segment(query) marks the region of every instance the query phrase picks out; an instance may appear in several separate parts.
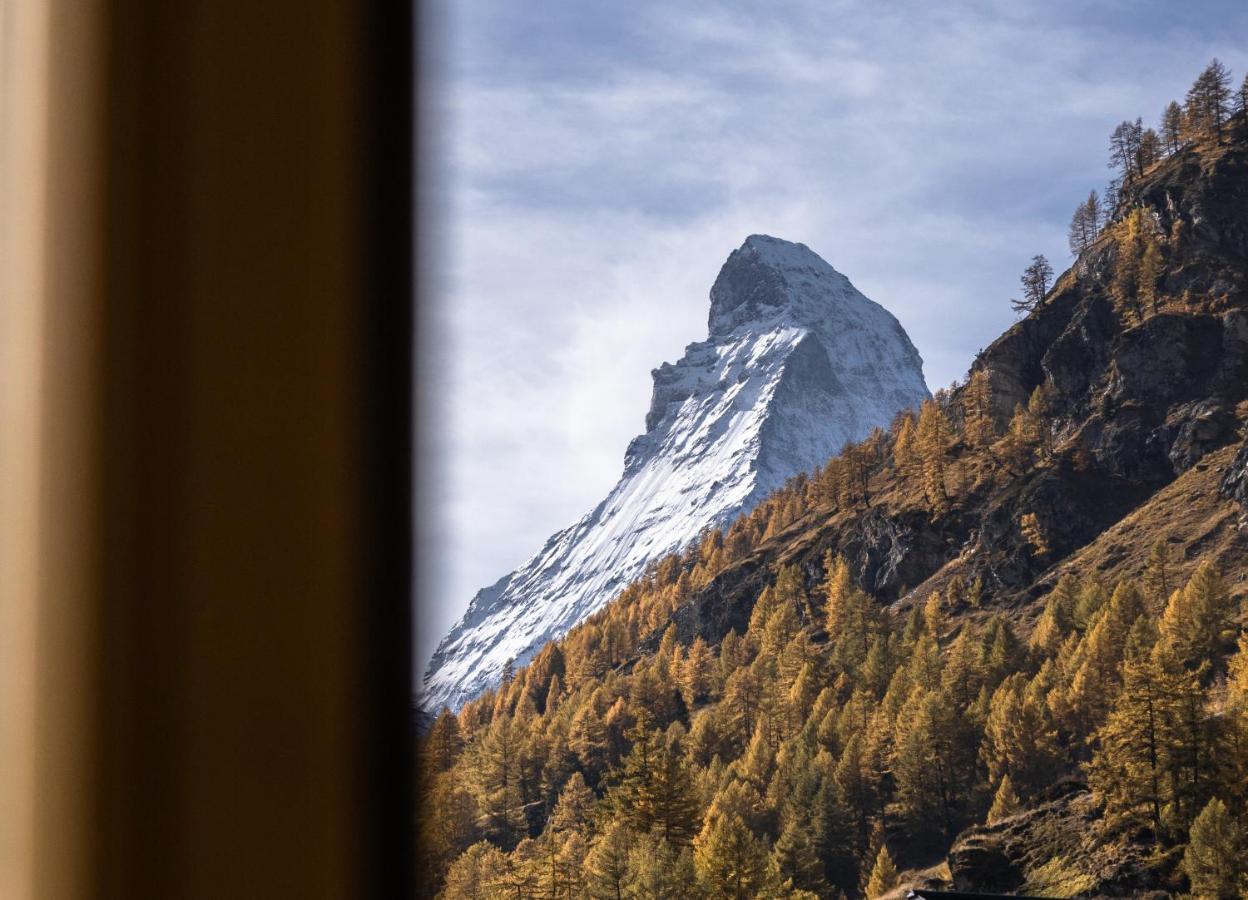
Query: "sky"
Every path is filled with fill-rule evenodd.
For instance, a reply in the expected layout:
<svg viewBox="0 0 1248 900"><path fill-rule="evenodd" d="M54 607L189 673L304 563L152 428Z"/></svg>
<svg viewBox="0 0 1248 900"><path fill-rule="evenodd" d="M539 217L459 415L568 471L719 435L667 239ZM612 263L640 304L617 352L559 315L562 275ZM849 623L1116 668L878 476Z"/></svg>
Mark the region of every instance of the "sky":
<svg viewBox="0 0 1248 900"><path fill-rule="evenodd" d="M1108 180L1107 139L1116 122L1139 116L1152 126L1214 55L1232 68L1237 85L1248 63L1248 4L1237 2L975 2L796 0L708 3L703 0L434 0L425 6L422 32L417 457L417 673L476 592L524 562L555 532L589 512L621 475L625 446L642 429L655 366L680 357L686 344L705 338L709 288L727 255L754 232L805 243L898 318L920 351L931 390L963 377L974 355L1014 321L1008 302L1030 257L1043 252L1060 273L1070 262L1065 233L1075 205Z"/></svg>

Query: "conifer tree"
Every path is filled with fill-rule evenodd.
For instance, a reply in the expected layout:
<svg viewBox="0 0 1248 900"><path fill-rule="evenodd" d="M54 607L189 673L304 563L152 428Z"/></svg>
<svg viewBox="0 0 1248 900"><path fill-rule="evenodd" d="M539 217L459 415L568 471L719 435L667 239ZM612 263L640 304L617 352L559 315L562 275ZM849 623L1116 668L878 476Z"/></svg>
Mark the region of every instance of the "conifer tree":
<svg viewBox="0 0 1248 900"><path fill-rule="evenodd" d="M727 900L753 900L765 884L767 872L767 855L765 845L746 826L737 813L709 814L703 828L694 842L694 860L699 884L708 895Z"/></svg>
<svg viewBox="0 0 1248 900"><path fill-rule="evenodd" d="M1074 608L1076 600L1077 584L1069 573L1061 575L1046 600L1044 609L1030 638L1030 643L1033 648L1047 655L1054 655L1065 638L1074 629Z"/></svg>
<svg viewBox="0 0 1248 900"><path fill-rule="evenodd" d="M424 745L426 763L431 772L447 772L454 765L463 749L463 743L457 718L444 706L430 730Z"/></svg>
<svg viewBox="0 0 1248 900"><path fill-rule="evenodd" d="M699 635L690 647L688 655L681 669L680 682L685 694L686 703L690 708L710 698L712 689L712 677L714 669L714 657L706 641Z"/></svg>
<svg viewBox="0 0 1248 900"><path fill-rule="evenodd" d="M624 822L616 822L609 825L594 843L585 861L585 879L586 895L593 900L625 900L628 896L628 888L630 879L629 858L634 838L632 832Z"/></svg>
<svg viewBox="0 0 1248 900"><path fill-rule="evenodd" d="M917 433L917 444L921 461L922 485L930 509L938 514L946 509L948 499L945 486L946 457L951 437L951 431L947 418L935 400L925 400L921 407Z"/></svg>
<svg viewBox="0 0 1248 900"><path fill-rule="evenodd" d="M1157 132L1149 127L1142 132L1139 146L1137 150L1138 164L1138 170L1141 174L1159 160L1163 154L1162 142Z"/></svg>
<svg viewBox="0 0 1248 900"><path fill-rule="evenodd" d="M1053 275L1053 269L1043 254L1033 257L1020 279L1023 298L1011 300L1011 305L1016 313L1027 313L1037 308L1047 295Z"/></svg>
<svg viewBox="0 0 1248 900"><path fill-rule="evenodd" d="M1049 710L1038 698L1028 695L1026 678L1020 672L1004 680L992 696L980 751L990 782L998 782L1010 776L1011 790L1020 789L1029 797L1048 783L1057 772L1061 758L1056 731Z"/></svg>
<svg viewBox="0 0 1248 900"><path fill-rule="evenodd" d="M787 881L795 888L817 892L825 890L824 865L816 850L810 820L792 816L786 821L772 850L771 861L782 879Z"/></svg>
<svg viewBox="0 0 1248 900"><path fill-rule="evenodd" d="M1142 121L1138 118L1133 122L1125 120L1115 127L1110 140L1110 150L1109 167L1117 169L1125 182L1140 172L1138 168L1140 143L1143 135Z"/></svg>
<svg viewBox="0 0 1248 900"><path fill-rule="evenodd" d="M824 610L825 629L830 636L837 636L845 626L853 586L848 564L844 557L829 549L824 556L824 564L826 575L823 587L825 601Z"/></svg>
<svg viewBox="0 0 1248 900"><path fill-rule="evenodd" d="M1182 689L1178 676L1164 666L1156 654L1147 653L1127 660L1123 667L1123 685L1105 723L1097 732L1098 748L1089 767L1089 782L1095 794L1103 800L1108 812L1129 818L1139 817L1150 823L1156 836L1163 834L1163 808L1173 800L1166 777L1174 749L1178 743L1178 702Z"/></svg>
<svg viewBox="0 0 1248 900"><path fill-rule="evenodd" d="M1100 231L1101 216L1100 203L1096 191L1092 190L1088 198L1077 206L1072 217L1068 233L1068 242L1072 255L1077 257L1092 245Z"/></svg>
<svg viewBox="0 0 1248 900"><path fill-rule="evenodd" d="M886 845L881 844L869 876L866 881L863 893L868 900L879 897L887 893L897 886L898 880L898 872Z"/></svg>
<svg viewBox="0 0 1248 900"><path fill-rule="evenodd" d="M990 378L987 369L981 368L972 373L962 393L964 409L966 441L973 447L985 447L996 438L996 425L992 409L992 391Z"/></svg>
<svg viewBox="0 0 1248 900"><path fill-rule="evenodd" d="M1167 153L1172 155L1178 151L1182 143L1183 125L1183 114L1182 109L1176 101L1171 101L1163 112L1160 131L1163 145Z"/></svg>
<svg viewBox="0 0 1248 900"><path fill-rule="evenodd" d="M845 804L834 782L825 775L814 799L813 822L813 846L816 856L822 863L824 880L834 889L839 889L844 892L852 892L858 885L858 855L861 845L868 839L866 834L859 840L852 824L854 814Z"/></svg>
<svg viewBox="0 0 1248 900"><path fill-rule="evenodd" d="M520 748L521 738L511 716L499 715L491 723L476 747L472 784L477 793L477 801L488 822L488 832L504 848L512 848L520 838L527 827L520 784Z"/></svg>
<svg viewBox="0 0 1248 900"><path fill-rule="evenodd" d="M1208 657L1228 639L1232 604L1225 586L1212 563L1208 559L1199 565L1183 589L1172 594L1164 612L1159 626L1161 642L1167 651L1183 664L1193 667Z"/></svg>
<svg viewBox="0 0 1248 900"><path fill-rule="evenodd" d="M1230 812L1222 800L1214 797L1205 807L1192 824L1182 866L1188 877L1193 894L1198 897L1231 900L1243 896L1241 892L1248 887L1248 880L1245 876L1245 859L1248 854L1248 846L1242 826Z"/></svg>
<svg viewBox="0 0 1248 900"><path fill-rule="evenodd" d="M696 881L692 852L687 848L677 848L656 834L641 834L636 837L628 854L628 877L625 897L629 900L691 900Z"/></svg>
<svg viewBox="0 0 1248 900"><path fill-rule="evenodd" d="M1050 553L1051 549L1046 538L1044 530L1038 519L1037 515L1032 511L1021 515L1019 526L1021 535L1031 548L1035 558L1042 559Z"/></svg>
<svg viewBox="0 0 1248 900"><path fill-rule="evenodd" d="M562 789L548 823L548 829L558 833L574 831L584 831L591 827L593 810L596 799L580 772L573 772Z"/></svg>
<svg viewBox="0 0 1248 900"><path fill-rule="evenodd" d="M1231 89L1231 76L1229 70L1215 57L1193 84L1187 95L1185 110L1188 121L1200 133L1216 137L1220 141L1222 137L1223 125L1230 113Z"/></svg>
<svg viewBox="0 0 1248 900"><path fill-rule="evenodd" d="M1017 403L1006 433L999 443L1001 460L1014 475L1023 475L1032 464L1037 443L1037 435L1038 427L1027 407Z"/></svg>
<svg viewBox="0 0 1248 900"><path fill-rule="evenodd" d="M1002 777L995 794L993 802L987 814L986 823L991 825L1022 811L1022 805L1014 789L1008 772Z"/></svg>
<svg viewBox="0 0 1248 900"><path fill-rule="evenodd" d="M1145 242L1139 265L1139 289L1140 295L1139 306L1155 315L1158 311L1160 302L1156 284L1164 271L1164 267L1159 243L1155 237L1150 235L1145 238Z"/></svg>
<svg viewBox="0 0 1248 900"><path fill-rule="evenodd" d="M918 456L916 445L915 423L913 414L908 410L900 414L896 432L894 447L894 462L898 472L905 478L911 475L917 470Z"/></svg>
<svg viewBox="0 0 1248 900"><path fill-rule="evenodd" d="M1141 586L1148 608L1156 614L1160 614L1166 607L1171 591L1175 587L1171 583L1174 577L1168 545L1164 538L1159 538L1151 547L1141 580Z"/></svg>
<svg viewBox="0 0 1248 900"><path fill-rule="evenodd" d="M503 879L506 866L505 856L499 849L486 841L482 841L467 849L449 868L444 888L439 897L445 900L492 900L498 885Z"/></svg>
<svg viewBox="0 0 1248 900"><path fill-rule="evenodd" d="M1087 733L1102 722L1121 683L1120 670L1130 630L1143 611L1143 600L1133 583L1124 581L1119 583L1110 599L1097 615L1082 644L1083 658L1071 684L1071 702L1079 714L1083 733Z"/></svg>

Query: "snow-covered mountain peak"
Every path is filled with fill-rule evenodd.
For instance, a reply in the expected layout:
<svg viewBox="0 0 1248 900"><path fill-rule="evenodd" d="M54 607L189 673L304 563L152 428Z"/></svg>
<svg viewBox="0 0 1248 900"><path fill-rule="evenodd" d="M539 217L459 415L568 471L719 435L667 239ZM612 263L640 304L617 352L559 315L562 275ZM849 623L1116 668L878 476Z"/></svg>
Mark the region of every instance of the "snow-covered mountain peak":
<svg viewBox="0 0 1248 900"><path fill-rule="evenodd" d="M708 527L722 527L801 471L813 470L849 441L859 439L928 396L919 356L895 317L857 291L850 282L805 245L754 234L728 257L712 287L708 339L688 345L682 359L653 369L654 389L643 432L628 445L622 479L600 504L577 523L551 537L533 559L478 594L433 657L419 702L426 711L459 705L497 682L508 659L524 665L540 647L598 610L654 560L685 547Z"/></svg>
<svg viewBox="0 0 1248 900"><path fill-rule="evenodd" d="M732 252L713 285L710 294L709 332L711 337L728 335L740 328L758 329L781 321L806 326L817 325L833 313L832 307L845 296L857 293L847 279L805 245L763 235L751 235L740 248Z"/></svg>

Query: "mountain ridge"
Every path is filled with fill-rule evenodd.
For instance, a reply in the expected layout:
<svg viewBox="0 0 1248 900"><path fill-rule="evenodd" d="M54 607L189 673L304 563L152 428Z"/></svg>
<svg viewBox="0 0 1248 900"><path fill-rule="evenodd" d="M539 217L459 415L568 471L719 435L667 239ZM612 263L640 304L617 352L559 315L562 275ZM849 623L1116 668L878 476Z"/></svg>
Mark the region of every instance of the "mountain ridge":
<svg viewBox="0 0 1248 900"><path fill-rule="evenodd" d="M616 871L695 896L824 897L878 895L901 885L1060 896L1230 896L1231 877L1201 858L1245 859L1244 810L1248 808L1248 434L1248 117L1246 112L1128 179L1100 234L1030 312L978 355L966 380L802 478L793 479L732 526L665 560L504 684L436 723L427 745L435 821L458 803L483 811L479 836L433 850L456 884L473 872L498 882L530 873L545 885L606 884ZM541 778L499 793L500 749L510 741L537 760ZM448 783L467 772L471 782L457 795Z"/></svg>
<svg viewBox="0 0 1248 900"><path fill-rule="evenodd" d="M917 351L895 318L804 245L753 234L724 263L711 289L707 340L689 344L680 360L652 370L654 387L644 433L628 443L623 476L607 497L580 521L552 536L530 561L479 593L432 658L418 701L428 712L445 704L455 708L498 680L508 663L523 665L542 644L559 635L600 607L644 570L645 564L686 546L706 529L722 527L793 476L808 469L928 395Z"/></svg>

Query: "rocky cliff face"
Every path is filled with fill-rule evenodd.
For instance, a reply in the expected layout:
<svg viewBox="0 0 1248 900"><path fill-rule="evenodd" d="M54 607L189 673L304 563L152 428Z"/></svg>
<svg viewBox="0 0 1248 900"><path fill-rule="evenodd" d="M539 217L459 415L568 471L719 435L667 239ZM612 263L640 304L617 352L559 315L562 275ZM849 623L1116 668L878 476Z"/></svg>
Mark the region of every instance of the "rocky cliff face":
<svg viewBox="0 0 1248 900"><path fill-rule="evenodd" d="M805 246L755 234L728 257L712 288L708 339L688 346L682 360L656 368L645 432L629 444L622 478L603 502L573 526L552 536L530 561L479 593L433 657L419 702L425 710L455 707L496 683L508 659L523 665L539 648L603 606L651 562L688 544L706 528L723 526L799 472L808 471L840 449L928 396L918 354L896 319Z"/></svg>
<svg viewBox="0 0 1248 900"><path fill-rule="evenodd" d="M1044 303L989 346L972 365L989 376L999 428L1004 429L1011 411L1043 383L1050 391L1052 410L1046 422L1055 451L1051 464L1016 473L1003 463L963 472L947 510L934 516L915 492L887 479L873 486L871 504L829 516L811 515L714 580L675 616L682 638L715 640L748 621L750 607L776 562L799 563L813 582L822 575L824 553L830 549L847 556L864 588L905 608L955 576L982 579L986 595L1026 617L1034 613L1027 606L1082 549L1216 450L1240 442L1248 401L1248 127L1241 119L1224 146L1179 152L1124 192L1120 215L1139 205L1155 233L1166 235L1164 272L1158 283L1159 307L1140 318L1116 293L1113 283L1119 245L1108 231L1059 280ZM1248 511L1247 448L1218 475L1224 480L1207 497L1209 504L1236 502ZM1024 511L1035 512L1050 550L1039 556L1023 536L1018 522ZM961 417L963 388L943 401L951 419ZM952 450L955 461L968 450L960 445Z"/></svg>
<svg viewBox="0 0 1248 900"><path fill-rule="evenodd" d="M999 430L1039 385L1047 386L1051 406L1043 422L1054 451L1047 462L1017 470L1006 460L956 444L950 452L955 470L947 507L938 513L890 467L876 474L868 502L851 509L814 510L721 573L672 615L681 644L700 636L713 643L733 629L744 633L754 601L781 564L797 564L813 592L823 575L827 550L846 555L861 586L903 611L958 577L984 584L982 607L953 609L951 622L1005 612L1025 636L1039 612L1039 601L1062 573L1099 576L1104 583L1141 573L1149 546L1166 540L1184 578L1200 559L1212 559L1226 575L1232 597L1248 595L1248 447L1248 121L1240 118L1223 144L1184 149L1126 188L1118 212L1120 219L1140 209L1144 228L1159 237L1164 258L1155 307L1141 308L1137 293L1122 291L1120 234L1109 228L1057 283L1044 303L985 350L972 367L988 376ZM1174 888L1177 857L1154 855L1146 837L1101 828L1097 808L1078 776L1052 789L1042 805L996 825L973 828L956 841L948 862L955 888L963 890L1078 896L1146 896ZM1046 547L1038 550L1020 525L1023 512L1034 513ZM941 399L950 419L962 417L965 388ZM643 651L657 648L661 627L643 643Z"/></svg>

